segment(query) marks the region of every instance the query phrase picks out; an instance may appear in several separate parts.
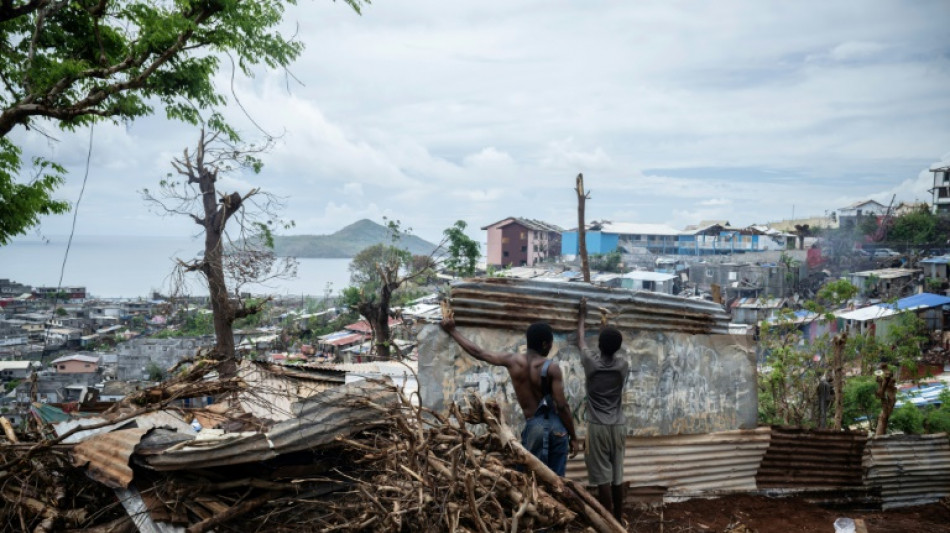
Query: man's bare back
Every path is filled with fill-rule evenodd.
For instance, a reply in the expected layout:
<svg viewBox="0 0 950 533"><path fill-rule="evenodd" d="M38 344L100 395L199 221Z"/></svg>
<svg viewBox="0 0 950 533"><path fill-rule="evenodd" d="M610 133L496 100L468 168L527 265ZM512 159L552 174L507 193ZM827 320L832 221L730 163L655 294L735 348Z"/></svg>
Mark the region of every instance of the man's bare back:
<svg viewBox="0 0 950 533"><path fill-rule="evenodd" d="M541 381L541 371L552 344L548 343L541 354L529 348L525 353L499 352L490 352L479 347L458 332L452 317L442 319L441 326L459 345L463 350L477 359L496 366L504 366L509 372L518 402L526 419L532 419L544 396ZM560 368L556 362L552 362L547 370L551 381L551 392L557 413L570 437L570 453L572 458L576 453L576 436L571 413L564 394L563 375Z"/></svg>

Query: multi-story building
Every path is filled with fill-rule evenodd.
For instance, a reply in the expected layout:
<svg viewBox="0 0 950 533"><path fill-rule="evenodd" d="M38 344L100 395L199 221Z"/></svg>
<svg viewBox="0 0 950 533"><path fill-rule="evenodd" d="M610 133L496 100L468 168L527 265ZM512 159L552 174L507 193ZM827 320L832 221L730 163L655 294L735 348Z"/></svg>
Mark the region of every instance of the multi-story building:
<svg viewBox="0 0 950 533"><path fill-rule="evenodd" d="M47 299L70 300L84 300L86 297L86 287L73 286L75 287L36 287L33 292L37 297Z"/></svg>
<svg viewBox="0 0 950 533"><path fill-rule="evenodd" d="M516 217L510 217L481 228L487 231L487 249L486 264L497 267L518 266L533 266L550 257L558 256L561 251L561 227L541 221Z"/></svg>
<svg viewBox="0 0 950 533"><path fill-rule="evenodd" d="M931 169L934 175L934 187L930 190L932 193L932 203L934 212L940 214L950 214L950 165Z"/></svg>

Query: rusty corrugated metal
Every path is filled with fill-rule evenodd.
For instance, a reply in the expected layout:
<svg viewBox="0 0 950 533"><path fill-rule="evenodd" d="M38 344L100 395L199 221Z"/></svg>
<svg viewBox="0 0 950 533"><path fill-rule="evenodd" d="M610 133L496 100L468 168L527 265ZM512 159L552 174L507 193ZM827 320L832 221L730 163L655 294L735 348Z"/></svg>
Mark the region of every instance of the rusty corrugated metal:
<svg viewBox="0 0 950 533"><path fill-rule="evenodd" d="M144 458L148 465L158 470L177 470L249 463L272 459L281 454L313 448L331 442L339 435L348 435L382 422L379 410L365 405L366 400L381 405L388 405L397 400L394 387L368 381L356 382L319 393L301 403L295 417L276 424L268 433L240 434L218 439L196 441L165 452Z"/></svg>
<svg viewBox="0 0 950 533"><path fill-rule="evenodd" d="M698 435L684 435L649 437L627 437L624 461L624 480L630 482L632 487L665 487L670 495L714 490L721 492L751 491L756 489L755 476L772 434L769 428L759 428L754 430L740 430ZM566 477L582 483L587 483L587 470L581 453L577 458L568 461Z"/></svg>
<svg viewBox="0 0 950 533"><path fill-rule="evenodd" d="M533 322L544 321L560 332L576 330L578 301L584 296L588 301L588 325L594 327L600 324L599 309L605 309L611 325L621 328L701 334L728 334L729 317L720 305L712 302L689 299L652 292L605 288L577 282L542 282L504 278L484 278L455 283L451 287L450 301L458 325L514 329L522 329Z"/></svg>
<svg viewBox="0 0 950 533"><path fill-rule="evenodd" d="M88 465L86 472L89 477L113 489L127 488L133 479L133 472L129 464L129 459L142 437L151 429L145 428L134 428L114 431L89 437L79 444L75 446L72 452L72 460L75 467L82 467Z"/></svg>
<svg viewBox="0 0 950 533"><path fill-rule="evenodd" d="M814 490L862 487L862 458L868 436L863 432L823 430L776 426L771 428L772 433L771 442L760 467L756 480L759 488L774 488Z"/></svg>
<svg viewBox="0 0 950 533"><path fill-rule="evenodd" d="M898 507L922 505L939 501L950 494L950 442L946 433L927 435L892 435L872 438L867 444L864 456L865 484L869 487L880 487L883 501L882 506L885 510Z"/></svg>

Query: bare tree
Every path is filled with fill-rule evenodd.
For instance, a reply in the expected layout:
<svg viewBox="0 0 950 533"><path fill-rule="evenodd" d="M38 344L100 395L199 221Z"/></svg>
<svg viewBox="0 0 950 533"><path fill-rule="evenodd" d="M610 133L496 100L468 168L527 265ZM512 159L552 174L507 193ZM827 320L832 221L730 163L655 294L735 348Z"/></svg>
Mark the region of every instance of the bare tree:
<svg viewBox="0 0 950 533"><path fill-rule="evenodd" d="M242 194L238 192L222 193L217 188L220 179L231 172L248 170L259 173L263 165L257 156L272 147L271 139L261 145L234 146L219 132L208 133L202 128L194 153L186 148L180 158L173 159L171 164L175 171L160 182L160 189L155 193L143 189L143 197L166 215L189 216L204 232L204 249L201 257L186 261L179 259L176 268L174 293L183 292L187 273L198 272L204 277L209 291L218 357L225 361L221 371L223 375L233 374L236 369L236 358L233 334L233 321L258 312L267 300L258 300L251 304L239 297L241 288L248 283L259 283L276 278L296 276L296 261L289 258L277 258L273 251L273 228L293 226L282 223L276 213L281 204L275 196L255 187Z"/></svg>

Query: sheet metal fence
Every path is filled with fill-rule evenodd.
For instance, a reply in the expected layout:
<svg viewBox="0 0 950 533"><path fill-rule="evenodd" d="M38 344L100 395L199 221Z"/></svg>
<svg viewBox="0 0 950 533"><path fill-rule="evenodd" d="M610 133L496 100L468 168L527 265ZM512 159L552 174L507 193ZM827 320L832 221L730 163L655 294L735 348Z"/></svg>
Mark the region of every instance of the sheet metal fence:
<svg viewBox="0 0 950 533"><path fill-rule="evenodd" d="M869 440L863 463L865 485L869 487L881 487L883 509L920 505L936 502L950 495L950 442L946 433L926 435L890 435Z"/></svg>
<svg viewBox="0 0 950 533"><path fill-rule="evenodd" d="M758 492L802 493L820 501L825 493L829 502L845 501L849 498L886 509L934 503L950 495L950 440L945 433L929 435L893 435L869 438L861 432L821 430L786 427L762 427L755 430L741 430L699 435L684 435L653 437L627 437L623 477L634 493L639 489L659 491L667 501L729 493ZM587 471L582 455L568 461L566 477L582 483L587 483Z"/></svg>

